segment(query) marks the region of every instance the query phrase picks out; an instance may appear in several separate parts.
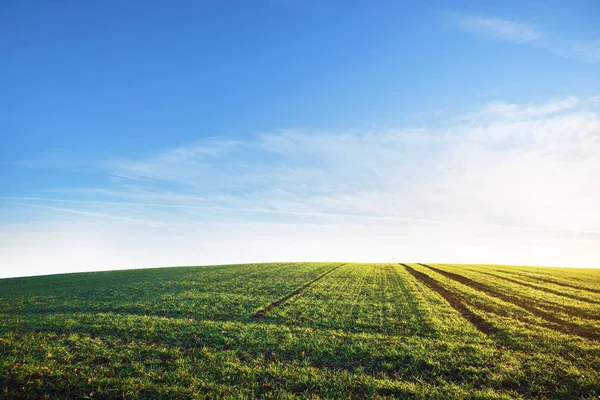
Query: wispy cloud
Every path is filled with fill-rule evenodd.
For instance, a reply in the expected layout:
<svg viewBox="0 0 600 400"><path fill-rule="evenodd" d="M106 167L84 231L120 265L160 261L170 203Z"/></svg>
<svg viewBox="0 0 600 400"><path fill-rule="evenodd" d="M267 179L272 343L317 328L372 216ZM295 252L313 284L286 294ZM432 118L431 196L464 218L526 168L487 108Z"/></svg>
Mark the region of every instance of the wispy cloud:
<svg viewBox="0 0 600 400"><path fill-rule="evenodd" d="M27 207L45 210L58 213L74 214L93 218L94 221L103 220L112 220L130 222L139 223L151 226L167 226L163 223L159 224L154 224L147 220L131 218L126 216L82 210L77 208L62 207L50 206L42 204L35 204L24 202L15 202L15 200L23 199L24 200L36 201L44 203L53 202L87 204L93 203L102 205L104 209L111 204L104 202L79 201L57 200L51 200L43 198L24 198L3 196L2 199L7 200L7 204L11 204L21 207Z"/></svg>
<svg viewBox="0 0 600 400"><path fill-rule="evenodd" d="M107 186L56 191L55 197L22 198L4 197L0 201L13 207L35 208L53 214L44 250L16 254L14 250L28 242L27 231L16 225L1 228L4 263L14 265L34 264L32 260L60 237L57 247L79 240L76 231L96 235L84 245L100 239L104 253L113 254L111 260L136 260L131 266L296 259L419 260L458 262L498 262L595 266L600 254L600 186L595 184L600 173L600 102L568 96L542 103L518 104L495 101L440 127L340 132L281 130L248 137L244 140L209 139L167 149L149 157L111 160L104 164ZM60 224L62 214L80 216L80 225ZM57 260L66 265L70 263L52 250ZM39 226L33 238L40 240Z"/></svg>
<svg viewBox="0 0 600 400"><path fill-rule="evenodd" d="M458 14L453 17L453 22L458 28L483 38L533 46L547 50L562 57L593 63L600 63L600 39L594 40L588 40L562 37L545 33L541 28L529 23L497 17Z"/></svg>
<svg viewBox="0 0 600 400"><path fill-rule="evenodd" d="M561 99L552 100L544 104L538 104L520 105L501 102L491 102L483 109L482 114L487 117L502 117L508 119L525 119L533 117L543 117L572 109L580 103L579 99L573 96L571 96Z"/></svg>
<svg viewBox="0 0 600 400"><path fill-rule="evenodd" d="M533 26L525 23L511 21L501 18L492 18L477 16L463 16L457 19L458 26L463 29L481 36L518 43L529 43L538 41L542 38L543 34Z"/></svg>
<svg viewBox="0 0 600 400"><path fill-rule="evenodd" d="M600 199L600 191L585 186L598 170L600 120L597 111L590 111L575 96L539 104L522 105L494 102L465 118L463 123L450 128L425 130L371 131L356 133L320 133L289 130L260 135L230 146L216 158L205 149L214 147L214 143L197 143L164 152L153 157L137 160L122 160L109 166L111 174L130 186L118 195L156 198L176 190L181 204L208 205L247 210L258 207L273 212L361 215L374 217L391 216L453 221L498 219L515 226L544 226L565 229L581 228L592 222L600 228L600 210L589 204L583 208L581 191L589 191L584 198ZM577 205L578 213L567 218L564 214L562 203ZM546 191L544 202L552 210L540 210L539 190ZM484 199L491 204L465 205ZM514 198L493 199L509 192ZM491 184L486 177L493 173L496 182ZM495 216L490 215L500 208L505 210ZM521 211L529 204L527 212ZM523 199L526 194L531 200Z"/></svg>

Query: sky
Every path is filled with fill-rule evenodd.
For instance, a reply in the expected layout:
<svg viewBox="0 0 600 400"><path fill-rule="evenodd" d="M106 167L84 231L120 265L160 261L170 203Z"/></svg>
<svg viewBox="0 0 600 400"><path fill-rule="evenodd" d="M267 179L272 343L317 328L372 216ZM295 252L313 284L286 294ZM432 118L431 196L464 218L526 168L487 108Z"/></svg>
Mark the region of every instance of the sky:
<svg viewBox="0 0 600 400"><path fill-rule="evenodd" d="M595 0L497 1L393 1L275 0L237 1L42 0L33 2L2 1L0 9L0 278L59 273L163 266L288 261L428 262L600 267L600 23L600 4Z"/></svg>

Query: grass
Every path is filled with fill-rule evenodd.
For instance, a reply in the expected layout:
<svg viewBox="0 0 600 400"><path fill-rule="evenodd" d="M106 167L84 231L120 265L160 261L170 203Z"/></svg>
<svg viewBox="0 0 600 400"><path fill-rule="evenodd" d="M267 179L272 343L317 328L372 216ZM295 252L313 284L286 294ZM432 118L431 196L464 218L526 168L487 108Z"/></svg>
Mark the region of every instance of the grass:
<svg viewBox="0 0 600 400"><path fill-rule="evenodd" d="M510 399L515 398L598 399L600 395L600 288L600 271L520 267L399 264L274 263L270 264L186 267L74 274L0 280L0 398L28 398L347 398Z"/></svg>

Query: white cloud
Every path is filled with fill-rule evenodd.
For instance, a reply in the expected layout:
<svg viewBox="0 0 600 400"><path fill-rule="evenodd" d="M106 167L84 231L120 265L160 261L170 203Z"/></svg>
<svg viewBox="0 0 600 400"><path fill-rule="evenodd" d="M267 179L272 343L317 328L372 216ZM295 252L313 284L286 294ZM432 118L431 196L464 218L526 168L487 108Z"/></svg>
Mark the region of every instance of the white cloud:
<svg viewBox="0 0 600 400"><path fill-rule="evenodd" d="M519 43L529 43L538 41L542 37L542 33L537 30L534 26L524 23L511 21L501 18L492 18L477 16L462 16L456 21L459 27L467 31L483 36L491 37L495 39Z"/></svg>
<svg viewBox="0 0 600 400"><path fill-rule="evenodd" d="M486 115L502 117L509 119L536 117L541 117L574 108L579 103L579 99L573 96L570 96L563 99L555 99L543 104L535 104L523 105L511 104L503 102L491 102L485 107L482 113Z"/></svg>
<svg viewBox="0 0 600 400"><path fill-rule="evenodd" d="M589 219L599 211L583 201L587 198L600 199L600 190L585 183L592 183L600 163L600 119L598 113L575 108L580 101L572 97L535 105L492 103L460 125L440 130L343 133L325 133L285 131L261 135L231 147L219 157L206 156L201 143L191 145L184 151L180 148L148 159L123 162L111 166L113 175L133 181L152 181L177 185L179 194L186 196L202 196L202 200L192 200L194 204L205 203L215 206L246 209L257 208L281 212L350 214L371 217L391 216L454 221L456 210L475 197L481 199L480 189L486 185L485 193L537 194L547 197L543 204L552 204L552 213L535 211L541 202L520 199L512 217L508 209L499 217L516 225L542 225L569 230L587 220L600 229L600 219ZM577 204L580 216L564 220L562 204ZM485 207L470 208L471 214L489 212ZM519 209L530 203L532 209L522 216ZM500 186L486 184L487 177L493 177ZM169 190L159 190L149 196L156 196ZM464 198L458 206L454 204L459 196ZM131 195L139 197L141 192L133 191ZM508 197L503 203L513 204ZM578 195L587 190L586 197Z"/></svg>
<svg viewBox="0 0 600 400"><path fill-rule="evenodd" d="M590 63L600 63L600 39L591 40L585 39L568 39L558 36L544 33L541 29L531 24L498 17L490 17L458 14L453 16L453 23L459 28L466 32L485 38L519 44L525 44L544 49L562 57Z"/></svg>
<svg viewBox="0 0 600 400"><path fill-rule="evenodd" d="M319 260L398 261L407 260L531 264L600 267L600 125L600 111L594 100L569 97L540 104L516 104L493 102L443 128L356 131L339 133L284 130L252 136L244 140L203 140L141 159L123 159L106 164L112 185L91 190L74 188L78 199L3 199L50 214L52 222L35 226L18 224L0 227L2 264L22 268L39 264L50 252L56 268L78 268L107 265L134 266L214 263L271 260ZM71 243L87 250L80 253L67 251Z"/></svg>

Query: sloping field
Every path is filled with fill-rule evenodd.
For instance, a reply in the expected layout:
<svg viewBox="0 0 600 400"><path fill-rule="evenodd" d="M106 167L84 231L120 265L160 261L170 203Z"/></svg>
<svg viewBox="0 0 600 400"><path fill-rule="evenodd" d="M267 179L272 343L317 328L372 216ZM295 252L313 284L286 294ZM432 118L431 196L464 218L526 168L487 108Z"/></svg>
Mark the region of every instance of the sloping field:
<svg viewBox="0 0 600 400"><path fill-rule="evenodd" d="M451 398L506 399L516 398L593 399L600 398L600 270L587 270L520 267L404 264L298 263L188 267L77 274L0 280L0 398L256 398Z"/></svg>

